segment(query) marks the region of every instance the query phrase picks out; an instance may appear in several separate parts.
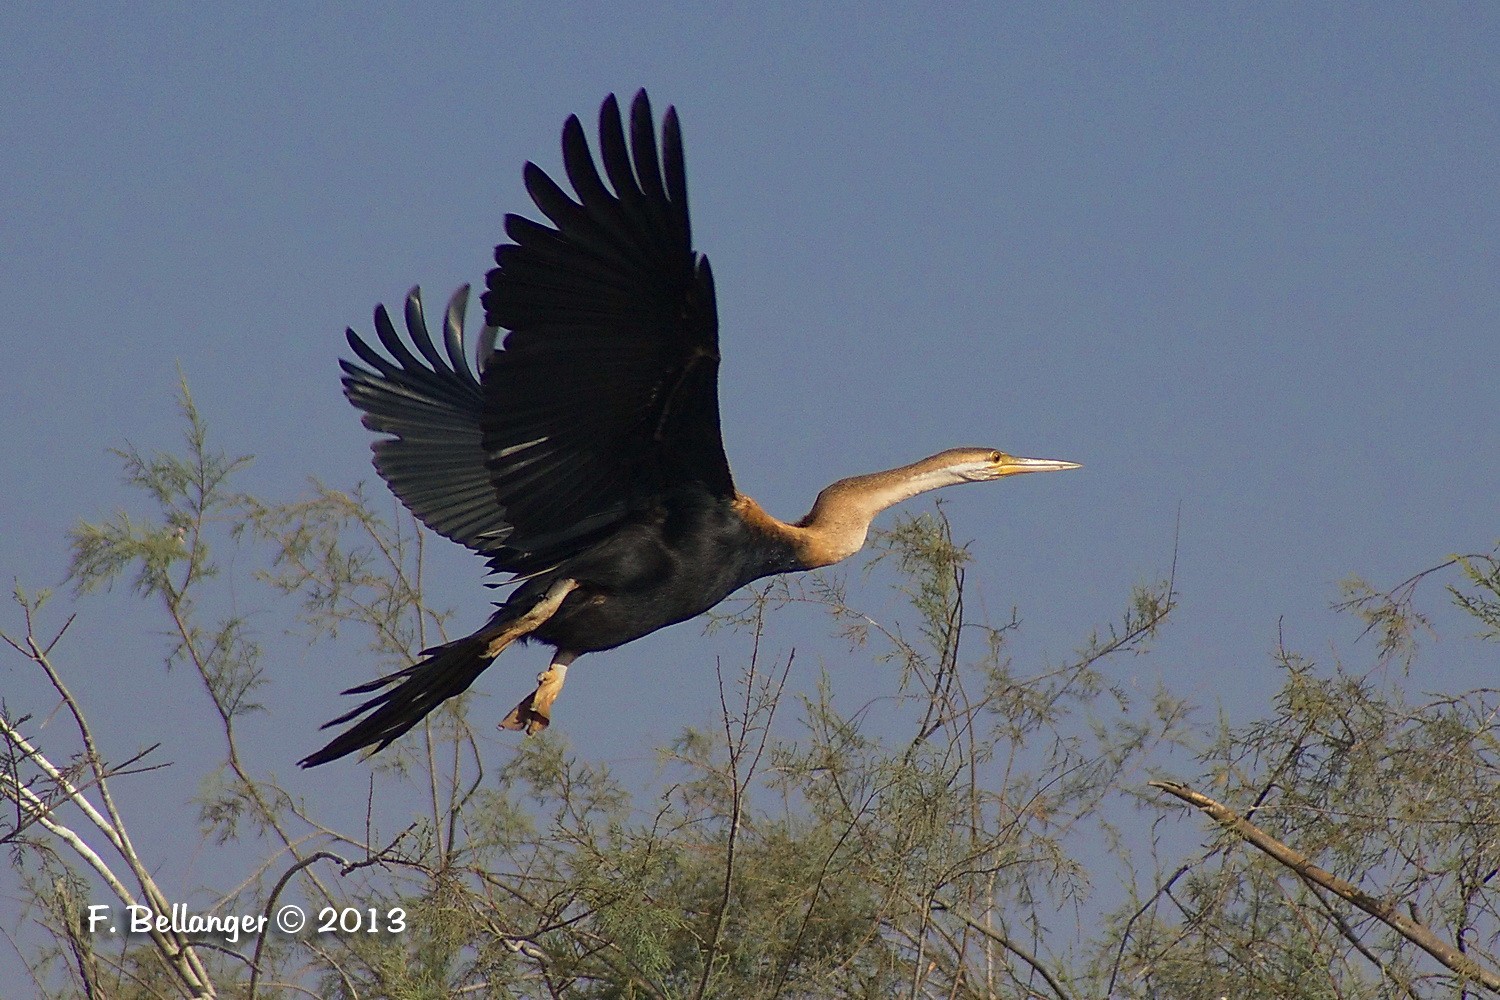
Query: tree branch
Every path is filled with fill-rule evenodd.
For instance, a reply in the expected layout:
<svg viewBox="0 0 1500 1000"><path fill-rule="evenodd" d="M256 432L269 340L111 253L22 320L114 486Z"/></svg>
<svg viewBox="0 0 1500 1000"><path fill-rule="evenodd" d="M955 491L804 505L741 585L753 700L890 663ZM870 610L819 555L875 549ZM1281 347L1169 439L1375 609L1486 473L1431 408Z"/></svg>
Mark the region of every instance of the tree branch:
<svg viewBox="0 0 1500 1000"><path fill-rule="evenodd" d="M1306 856L1273 837L1226 806L1179 783L1166 781L1153 781L1148 784L1203 811L1225 828L1305 879L1331 892L1376 918L1431 955L1442 964L1465 979L1480 983L1493 992L1500 993L1500 974L1481 965L1419 923L1401 914L1396 903L1379 899L1316 865Z"/></svg>

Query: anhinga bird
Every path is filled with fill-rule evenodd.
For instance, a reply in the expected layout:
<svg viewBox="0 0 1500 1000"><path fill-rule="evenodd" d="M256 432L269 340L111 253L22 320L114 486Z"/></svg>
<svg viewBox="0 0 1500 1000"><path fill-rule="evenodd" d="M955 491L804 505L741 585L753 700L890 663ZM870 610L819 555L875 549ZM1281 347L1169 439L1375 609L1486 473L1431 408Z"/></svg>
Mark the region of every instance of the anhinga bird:
<svg viewBox="0 0 1500 1000"><path fill-rule="evenodd" d="M873 517L894 504L937 487L1078 467L1076 463L1015 457L991 448L956 448L895 469L841 480L821 491L808 515L793 523L778 520L735 489L722 445L717 397L718 325L709 261L692 250L680 127L674 109L666 110L659 149L645 91L632 104L628 138L613 95L601 107L599 135L601 178L578 118L569 116L562 133L563 161L572 197L533 163L524 165L526 189L551 226L509 214L483 298L486 326L471 370L462 345L467 286L448 302L441 352L427 330L417 289L406 298L407 347L382 306L375 311L375 328L389 359L348 331L349 345L365 367L343 361L345 394L383 438L374 444L376 468L402 502L431 529L480 553L517 587L478 632L425 651L421 662L345 693L380 692L328 726L359 720L301 764L312 767L371 746L383 748L470 684L512 641L536 640L557 650L535 689L500 725L529 732L545 727L568 665L584 653L607 650L698 615L758 577L834 564L861 549ZM499 350L493 346L498 329L508 330Z"/></svg>

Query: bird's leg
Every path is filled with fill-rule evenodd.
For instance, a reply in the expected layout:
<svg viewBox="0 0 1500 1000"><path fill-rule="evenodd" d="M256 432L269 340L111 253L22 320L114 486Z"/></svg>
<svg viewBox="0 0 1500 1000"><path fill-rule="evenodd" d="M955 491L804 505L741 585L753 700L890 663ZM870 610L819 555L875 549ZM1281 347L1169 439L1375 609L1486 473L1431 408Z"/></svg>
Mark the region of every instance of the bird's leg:
<svg viewBox="0 0 1500 1000"><path fill-rule="evenodd" d="M509 624L489 641L485 654L490 659L498 657L503 650L514 641L541 626L556 612L567 595L577 588L578 583L571 579L563 579L554 583L537 603L523 615Z"/></svg>
<svg viewBox="0 0 1500 1000"><path fill-rule="evenodd" d="M525 698L499 725L500 729L515 730L524 729L528 737L544 729L550 724L550 709L563 687L568 666L581 654L559 649L555 654L548 668L538 675L538 685L536 690Z"/></svg>
<svg viewBox="0 0 1500 1000"><path fill-rule="evenodd" d="M503 729L515 730L524 729L530 736L550 723L550 708L562 687L567 667L579 654L558 649L549 668L538 676L538 688L522 702L498 725ZM488 656L495 657L514 640L535 630L554 615L563 601L578 585L577 580L563 579L554 583L535 605L491 640L486 651Z"/></svg>

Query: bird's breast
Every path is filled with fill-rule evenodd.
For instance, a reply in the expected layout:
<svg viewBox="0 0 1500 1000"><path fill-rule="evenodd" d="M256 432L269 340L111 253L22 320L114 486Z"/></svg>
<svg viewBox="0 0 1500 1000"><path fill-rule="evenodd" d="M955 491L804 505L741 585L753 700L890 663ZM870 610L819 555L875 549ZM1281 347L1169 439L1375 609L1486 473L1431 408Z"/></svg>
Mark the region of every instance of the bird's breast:
<svg viewBox="0 0 1500 1000"><path fill-rule="evenodd" d="M752 580L797 567L789 550L777 542L749 529L730 513L710 508L683 512L618 536L597 554L600 558L559 567L557 574L579 580L579 588L568 597L555 616L534 634L538 639L581 653L616 647L667 626L698 616Z"/></svg>

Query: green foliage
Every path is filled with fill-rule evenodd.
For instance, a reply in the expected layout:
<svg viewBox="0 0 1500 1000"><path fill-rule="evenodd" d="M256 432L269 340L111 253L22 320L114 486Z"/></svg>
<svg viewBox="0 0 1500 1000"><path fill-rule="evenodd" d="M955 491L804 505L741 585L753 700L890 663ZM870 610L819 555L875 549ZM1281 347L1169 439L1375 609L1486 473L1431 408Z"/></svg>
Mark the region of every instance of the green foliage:
<svg viewBox="0 0 1500 1000"><path fill-rule="evenodd" d="M1500 548L1491 554L1455 557L1468 584L1467 589L1450 585L1448 589L1456 604L1477 620L1484 627L1480 635L1492 641L1500 639Z"/></svg>
<svg viewBox="0 0 1500 1000"><path fill-rule="evenodd" d="M73 557L69 576L83 593L110 585L129 568L137 569L131 586L142 596L161 596L171 608L181 603L193 581L217 575L218 567L210 561L205 529L215 522L231 523L242 498L226 490L228 480L251 462L249 456L232 457L208 449L206 427L183 380L179 390L179 407L187 424L184 457L159 453L147 456L133 446L111 450L122 462L124 483L144 493L156 508L157 518L151 523L136 523L123 510L102 524L81 523L72 536Z"/></svg>
<svg viewBox="0 0 1500 1000"><path fill-rule="evenodd" d="M32 719L1 711L0 796L13 803L0 837L15 858L16 892L53 936L28 956L40 987L56 995L418 997L754 998L1425 997L1479 989L1416 950L1401 934L1224 831L1203 840L1203 820L1148 791L1145 780L1168 775L1197 787L1338 876L1401 908L1493 968L1500 923L1496 900L1500 702L1493 691L1414 693L1407 674L1431 620L1416 608L1420 581L1452 569L1451 595L1493 641L1500 633L1500 566L1495 555L1457 557L1388 591L1351 580L1344 605L1377 634L1374 664L1321 666L1289 650L1277 651L1282 680L1263 719L1209 721L1163 684L1145 696L1111 679L1120 658L1146 655L1176 609L1172 579L1137 587L1061 661L1016 652L1022 617L985 621L967 602L973 556L955 540L939 505L877 532L860 595L896 594L894 611L865 611L843 576L814 573L756 589L711 624L750 636L748 662L720 674L721 717L681 731L660 750L658 779L639 788L551 733L517 744L498 768L467 724L463 697L369 763L368 815L330 815L247 763L238 726L267 691L262 633L234 609L245 587L263 587L257 627L296 627L309 642L356 638L393 668L444 637L447 617L423 599L424 534L404 515L380 517L365 494L312 483L307 498L281 504L237 492L234 479L249 461L214 450L185 385L180 398L187 430L182 456L116 452L144 507L74 531L71 579L81 596L125 581L166 623L165 661L208 696L205 731L219 735L221 758L205 764L194 798L209 854L236 842L265 858L244 872L205 864L224 884L204 887L196 912L269 912L282 902L405 913L403 932L260 937L248 946L94 937L82 932L80 904L110 892L161 893L129 845L105 832L124 825L109 793L150 759L106 760L52 657L62 635L37 635L46 594L15 590L26 632L2 637L47 676L77 721L78 752L57 765L25 737ZM811 689L787 696L794 660L763 654L761 636L785 627L787 606L818 607L855 660L891 664L889 697L851 706L825 671Z"/></svg>

